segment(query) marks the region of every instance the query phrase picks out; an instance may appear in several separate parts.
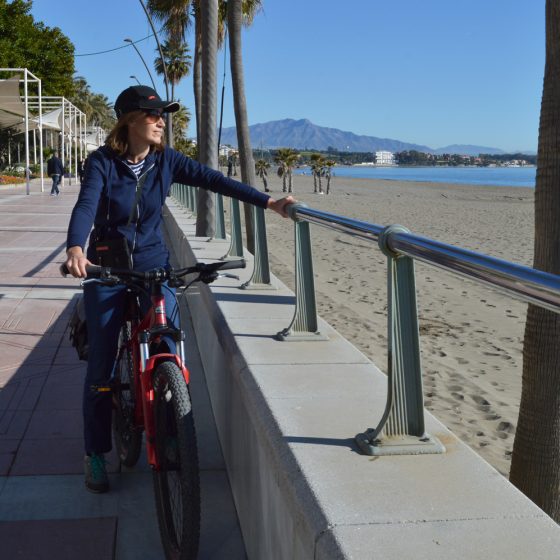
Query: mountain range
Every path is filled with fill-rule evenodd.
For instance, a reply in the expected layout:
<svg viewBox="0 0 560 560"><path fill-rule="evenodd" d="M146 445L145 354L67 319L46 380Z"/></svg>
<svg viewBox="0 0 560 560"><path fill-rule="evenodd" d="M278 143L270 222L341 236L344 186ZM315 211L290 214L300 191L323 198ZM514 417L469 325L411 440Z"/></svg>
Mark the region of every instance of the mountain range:
<svg viewBox="0 0 560 560"><path fill-rule="evenodd" d="M271 148L290 147L295 149L324 150L335 147L338 151L371 152L382 150L393 152L412 150L435 154L454 153L476 156L480 153L495 154L502 154L506 152L498 148L472 145L462 145L456 144L435 149L428 146L404 142L400 140L355 134L351 132L316 125L307 119L284 119L249 126L252 145L256 147ZM237 147L236 127L230 127L222 129L221 143Z"/></svg>

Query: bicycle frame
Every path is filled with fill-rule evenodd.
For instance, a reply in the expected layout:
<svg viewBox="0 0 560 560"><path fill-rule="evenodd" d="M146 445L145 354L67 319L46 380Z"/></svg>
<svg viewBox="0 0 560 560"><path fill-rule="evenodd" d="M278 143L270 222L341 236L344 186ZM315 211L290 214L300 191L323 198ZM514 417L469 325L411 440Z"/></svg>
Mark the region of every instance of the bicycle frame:
<svg viewBox="0 0 560 560"><path fill-rule="evenodd" d="M146 434L146 447L148 459L151 469L160 470L160 466L155 447L154 396L153 375L158 365L164 361L174 361L181 371L188 386L190 375L184 364L184 334L182 330L168 327L166 313L165 299L160 284L155 284L152 289L150 309L139 322L132 313L132 331L130 340L127 344L131 350L133 361L135 404L135 423L138 428L143 428ZM170 334L174 336L178 352L174 354L168 353L158 353L150 356L150 343L165 334ZM138 301L129 304L138 309Z"/></svg>

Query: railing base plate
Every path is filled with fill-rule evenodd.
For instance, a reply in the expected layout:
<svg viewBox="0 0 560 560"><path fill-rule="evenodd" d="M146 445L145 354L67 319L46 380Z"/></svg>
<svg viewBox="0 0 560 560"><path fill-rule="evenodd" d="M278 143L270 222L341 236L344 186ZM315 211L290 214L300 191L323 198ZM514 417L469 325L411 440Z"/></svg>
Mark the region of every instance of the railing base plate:
<svg viewBox="0 0 560 560"><path fill-rule="evenodd" d="M279 331L275 336L276 339L282 341L325 341L329 340L328 336L322 334L318 331L305 333L306 332L292 332L288 330Z"/></svg>
<svg viewBox="0 0 560 560"><path fill-rule="evenodd" d="M271 284L264 284L260 283L246 282L240 286L240 289L247 290L277 290L279 289L275 286Z"/></svg>
<svg viewBox="0 0 560 560"><path fill-rule="evenodd" d="M371 441L371 433L369 431L356 435L355 440L363 454L371 456L404 455L431 454L438 454L445 453L445 448L441 442L436 438L427 434L420 438L416 436L401 436L388 438L384 437L374 442Z"/></svg>

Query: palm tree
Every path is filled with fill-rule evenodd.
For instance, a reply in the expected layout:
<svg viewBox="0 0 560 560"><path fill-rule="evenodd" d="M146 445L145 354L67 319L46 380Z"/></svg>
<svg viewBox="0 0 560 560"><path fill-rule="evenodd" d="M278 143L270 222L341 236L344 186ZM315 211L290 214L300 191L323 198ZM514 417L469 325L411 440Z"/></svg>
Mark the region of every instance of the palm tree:
<svg viewBox="0 0 560 560"><path fill-rule="evenodd" d="M175 86L185 77L189 74L192 64L192 59L189 53L188 45L183 41L178 42L174 39L169 39L162 44L162 50L167 68L168 79L171 84L171 99L175 100ZM157 57L154 64L156 72L160 75L164 75L164 66L161 57Z"/></svg>
<svg viewBox="0 0 560 560"><path fill-rule="evenodd" d="M319 193L323 194L322 193L321 176L323 172L324 158L321 154L315 153L310 155L310 167L312 172L314 184L314 193L317 193L318 191L317 187L319 187Z"/></svg>
<svg viewBox="0 0 560 560"><path fill-rule="evenodd" d="M205 0L200 6L202 29L202 91L204 95L204 102L201 107L201 118L199 150L199 160L204 164L216 170L218 166L217 126L216 119L217 90L216 67L217 45L218 11L218 0ZM196 236L202 236L213 237L215 232L215 221L214 194L204 189L199 189L198 198L198 207L196 229Z"/></svg>
<svg viewBox="0 0 560 560"><path fill-rule="evenodd" d="M197 139L200 143L201 101L201 42L202 38L201 31L199 0L148 0L147 9L156 20L162 23L168 41L173 44L181 44L185 42L187 32L194 19L195 27L195 54L193 72L193 84L195 103L195 112L197 127Z"/></svg>
<svg viewBox="0 0 560 560"><path fill-rule="evenodd" d="M74 79L75 94L68 98L76 107L85 113L87 122L109 130L115 124L115 117L112 105L105 95L93 93L86 79L81 76L77 76Z"/></svg>
<svg viewBox="0 0 560 560"><path fill-rule="evenodd" d="M518 425L514 441L510 479L517 487L556 521L560 521L560 315L529 304L524 338L522 389ZM534 268L560 275L560 220L560 161L557 156L560 139L560 50L560 4L553 0L546 0L546 57L540 119L535 198L535 221Z"/></svg>
<svg viewBox="0 0 560 560"><path fill-rule="evenodd" d="M202 105L202 17L200 0L148 0L147 7L153 17L164 24L164 28L167 38L171 41L184 42L188 28L194 24L194 51L193 78L193 86L195 105L195 112L197 131L197 139L200 144L201 137ZM218 47L223 43L224 33L224 21L228 3L224 0L219 0L218 11L218 29L217 33Z"/></svg>
<svg viewBox="0 0 560 560"><path fill-rule="evenodd" d="M242 181L256 187L255 165L250 140L244 83L241 37L242 19L249 26L260 6L260 0L228 0L227 5L227 23L229 35L230 59L235 117ZM247 238L247 249L254 254L252 207L248 204L244 204L245 223Z"/></svg>
<svg viewBox="0 0 560 560"><path fill-rule="evenodd" d="M263 182L265 192L270 192L270 189L268 187L267 179L268 175L267 171L270 167L270 165L267 161L263 159L256 160L255 167L257 176L261 178Z"/></svg>
<svg viewBox="0 0 560 560"><path fill-rule="evenodd" d="M282 177L283 181L283 192L293 193L292 171L300 157L298 153L291 148L279 148L274 161L280 165L277 171L278 175Z"/></svg>
<svg viewBox="0 0 560 560"><path fill-rule="evenodd" d="M181 105L180 109L174 113L173 122L173 135L174 147L177 141L178 142L185 139L189 123L190 123L191 117L190 113L187 108Z"/></svg>
<svg viewBox="0 0 560 560"><path fill-rule="evenodd" d="M332 174L332 169L336 164L336 162L332 160L325 160L324 165L325 175L327 179L327 184L326 195L330 194L330 186Z"/></svg>
<svg viewBox="0 0 560 560"><path fill-rule="evenodd" d="M115 123L116 119L113 107L106 95L100 94L94 94L90 96L89 102L92 108L92 115L91 119L93 123L107 130L111 129Z"/></svg>
<svg viewBox="0 0 560 560"><path fill-rule="evenodd" d="M93 113L93 109L91 106L90 99L92 95L91 89L85 78L81 76L77 76L73 78L74 86L74 94L68 98L76 107L86 114L87 121L90 121Z"/></svg>

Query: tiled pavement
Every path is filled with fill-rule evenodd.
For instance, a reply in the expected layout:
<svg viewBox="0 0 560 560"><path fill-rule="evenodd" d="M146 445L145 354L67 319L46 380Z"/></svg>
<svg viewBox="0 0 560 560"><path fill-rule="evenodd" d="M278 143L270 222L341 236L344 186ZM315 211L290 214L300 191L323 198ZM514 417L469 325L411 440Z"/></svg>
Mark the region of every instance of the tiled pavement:
<svg viewBox="0 0 560 560"><path fill-rule="evenodd" d="M33 181L30 195L26 195L24 185L0 189L0 559L51 560L79 559L156 560L163 558L153 503L151 475L145 463L132 470L121 472L115 456L108 456L112 491L104 495L93 495L84 490L81 402L85 363L78 361L66 335L68 318L80 289L76 280L61 278L57 268L63 260L67 223L79 189L75 186L62 187L60 197L49 197L48 188L41 194L39 182ZM200 448L203 509L200 558L230 559L245 558L244 551L204 384L199 375L192 389ZM198 365L195 355L190 366L194 373Z"/></svg>

